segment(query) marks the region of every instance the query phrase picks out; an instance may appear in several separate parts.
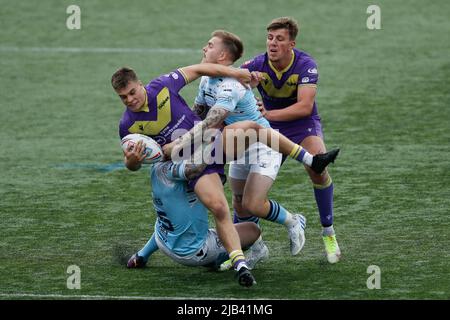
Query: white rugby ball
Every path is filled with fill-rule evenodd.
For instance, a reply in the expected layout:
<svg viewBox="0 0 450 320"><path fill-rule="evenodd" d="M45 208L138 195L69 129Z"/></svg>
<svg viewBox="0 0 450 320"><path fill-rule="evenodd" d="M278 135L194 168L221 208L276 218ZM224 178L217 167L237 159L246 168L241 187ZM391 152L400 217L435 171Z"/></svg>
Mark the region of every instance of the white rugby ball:
<svg viewBox="0 0 450 320"><path fill-rule="evenodd" d="M153 139L145 135L139 134L130 134L121 139L121 144L122 150L126 151L131 145L133 149L133 147L142 139L145 146L143 153L147 152L148 153L146 157L142 162L146 164L151 164L160 161L163 157L163 153L161 148L159 144Z"/></svg>

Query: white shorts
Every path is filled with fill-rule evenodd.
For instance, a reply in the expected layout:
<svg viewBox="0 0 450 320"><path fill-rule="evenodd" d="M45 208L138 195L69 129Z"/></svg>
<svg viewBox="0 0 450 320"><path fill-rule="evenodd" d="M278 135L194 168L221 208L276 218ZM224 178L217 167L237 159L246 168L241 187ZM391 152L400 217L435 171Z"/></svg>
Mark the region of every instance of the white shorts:
<svg viewBox="0 0 450 320"><path fill-rule="evenodd" d="M165 246L158 236L155 237L156 242L160 250L174 261L187 266L202 266L218 268L222 262L226 261L229 257L227 252L219 238L215 229L209 229L206 239L201 249L194 253L190 255L185 256L181 256L174 253L169 249Z"/></svg>
<svg viewBox="0 0 450 320"><path fill-rule="evenodd" d="M258 142L253 144L247 149L242 157L237 160L230 162L229 171L229 177L240 180L246 180L250 173L257 173L275 180L281 165L282 155L261 142Z"/></svg>

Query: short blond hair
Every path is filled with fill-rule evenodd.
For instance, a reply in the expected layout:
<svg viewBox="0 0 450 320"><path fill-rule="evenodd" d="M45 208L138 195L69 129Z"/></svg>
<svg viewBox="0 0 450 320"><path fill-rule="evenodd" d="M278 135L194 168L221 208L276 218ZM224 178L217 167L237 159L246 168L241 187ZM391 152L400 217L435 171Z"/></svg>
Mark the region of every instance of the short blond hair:
<svg viewBox="0 0 450 320"><path fill-rule="evenodd" d="M231 55L234 62L240 58L242 57L244 49L243 44L243 43L240 38L236 35L230 32L222 30L216 30L210 35L213 37L217 37L221 39L224 45L227 50Z"/></svg>

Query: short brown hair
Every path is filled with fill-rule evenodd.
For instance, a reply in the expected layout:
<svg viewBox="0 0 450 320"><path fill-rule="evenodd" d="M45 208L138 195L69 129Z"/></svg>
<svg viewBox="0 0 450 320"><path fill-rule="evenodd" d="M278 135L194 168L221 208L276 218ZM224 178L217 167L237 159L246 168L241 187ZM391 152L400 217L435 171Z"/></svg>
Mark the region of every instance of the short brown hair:
<svg viewBox="0 0 450 320"><path fill-rule="evenodd" d="M129 83L129 82L138 81L138 79L137 75L133 69L128 67L123 67L119 69L112 75L111 81L112 87L116 90L122 89L126 87Z"/></svg>
<svg viewBox="0 0 450 320"><path fill-rule="evenodd" d="M230 32L229 32L222 30L217 30L212 33L212 37L217 37L221 39L225 47L231 55L234 62L240 58L242 56L244 48L243 49L243 44L240 38L236 35Z"/></svg>
<svg viewBox="0 0 450 320"><path fill-rule="evenodd" d="M280 17L271 21L271 23L267 26L266 30L268 31L282 29L287 29L289 33L290 40L295 40L299 29L298 24L296 20L290 17Z"/></svg>

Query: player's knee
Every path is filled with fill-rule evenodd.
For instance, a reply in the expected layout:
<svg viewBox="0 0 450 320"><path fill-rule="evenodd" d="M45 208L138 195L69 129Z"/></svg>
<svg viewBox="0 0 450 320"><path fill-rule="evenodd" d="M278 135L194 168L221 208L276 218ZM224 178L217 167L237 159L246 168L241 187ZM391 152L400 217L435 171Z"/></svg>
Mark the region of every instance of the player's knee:
<svg viewBox="0 0 450 320"><path fill-rule="evenodd" d="M232 202L234 211L235 210L239 215L239 213L243 213L244 211L242 204L242 195L233 195Z"/></svg>
<svg viewBox="0 0 450 320"><path fill-rule="evenodd" d="M264 213L265 208L264 201L262 201L258 199L254 199L244 198L242 202L242 209L247 212L253 215L260 216L264 215L265 211Z"/></svg>
<svg viewBox="0 0 450 320"><path fill-rule="evenodd" d="M307 168L307 169L311 182L316 185L324 185L328 183L329 179L331 179L330 175L329 174L326 168L322 174L318 174L309 168Z"/></svg>
<svg viewBox="0 0 450 320"><path fill-rule="evenodd" d="M257 123L253 121L245 120L240 122L239 123L240 127L241 127L245 130L251 129L256 130L258 130L260 128L264 128Z"/></svg>
<svg viewBox="0 0 450 320"><path fill-rule="evenodd" d="M229 215L229 209L228 204L226 201L216 200L210 199L213 201L207 201L209 202L204 204L212 213L215 217L221 219L228 215Z"/></svg>

